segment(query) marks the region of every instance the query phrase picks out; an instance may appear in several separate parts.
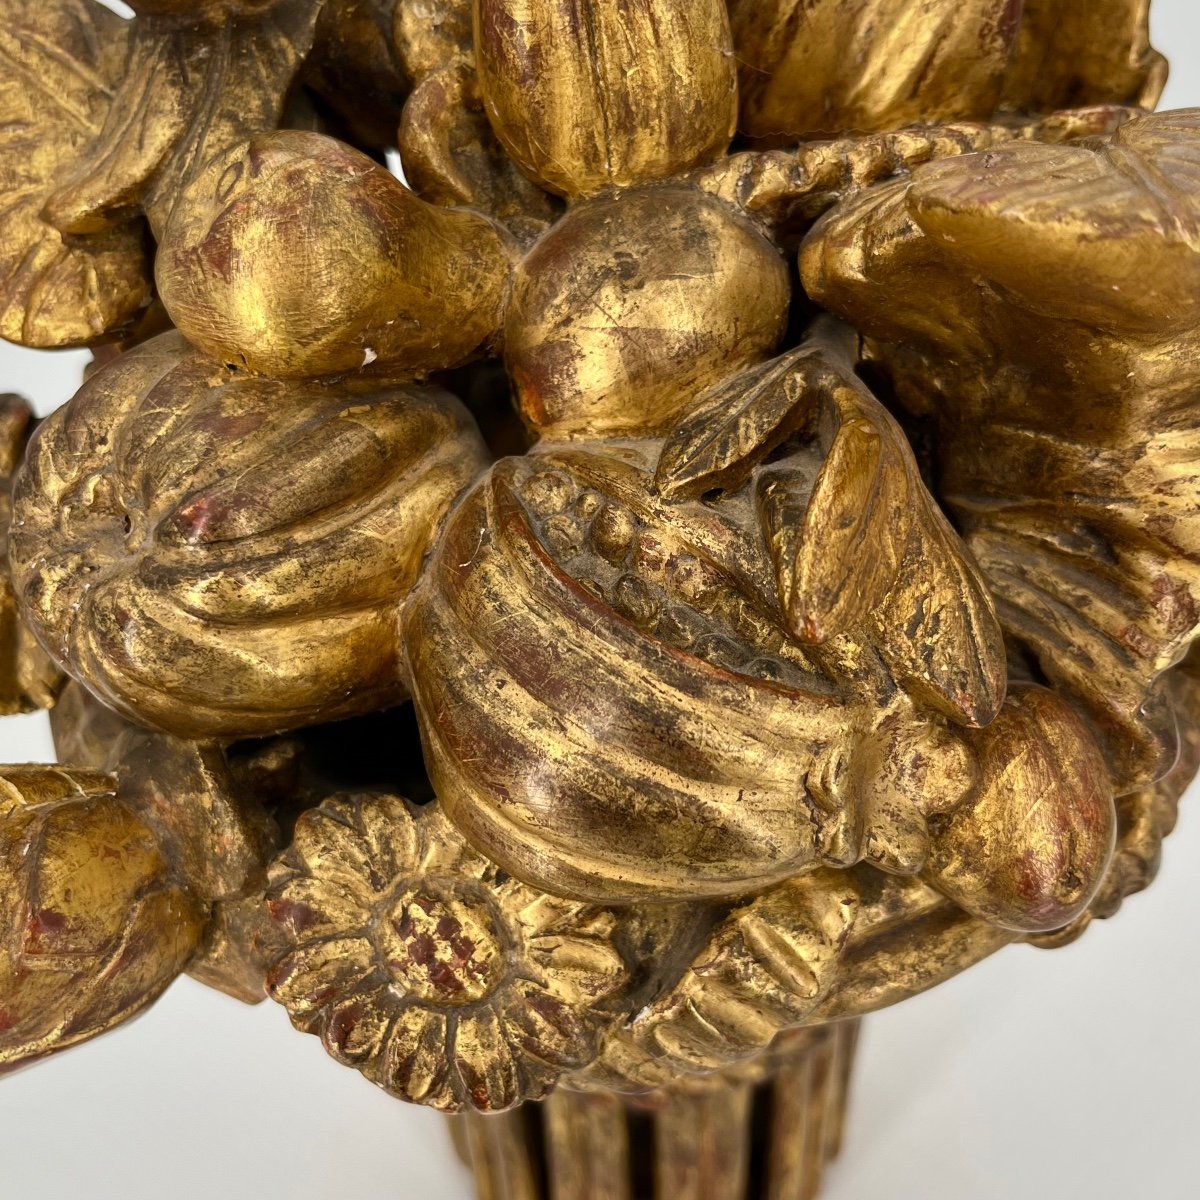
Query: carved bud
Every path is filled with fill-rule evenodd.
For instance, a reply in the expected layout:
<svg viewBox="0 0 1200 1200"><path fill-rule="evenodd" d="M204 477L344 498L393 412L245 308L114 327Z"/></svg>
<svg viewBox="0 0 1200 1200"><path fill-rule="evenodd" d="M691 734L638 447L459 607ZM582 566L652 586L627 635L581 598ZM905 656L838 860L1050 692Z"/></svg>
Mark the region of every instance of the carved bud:
<svg viewBox="0 0 1200 1200"><path fill-rule="evenodd" d="M266 733L384 707L404 698L394 621L444 513L487 460L482 440L466 410L445 392L413 387L364 393L317 384L287 385L220 368L172 333L126 353L98 373L40 428L17 486L12 553L14 576L27 617L54 658L107 703L139 721L190 737Z"/></svg>
<svg viewBox="0 0 1200 1200"><path fill-rule="evenodd" d="M0 1073L105 1031L151 1003L184 967L199 942L204 909L172 880L168 864L149 828L116 798L110 776L44 766L7 767L0 771L0 1013Z"/></svg>
<svg viewBox="0 0 1200 1200"><path fill-rule="evenodd" d="M482 350L498 332L510 268L507 245L498 225L478 214L429 206L368 157L324 135L290 131L258 136L213 161L182 194L168 225L157 257L156 276L161 297L174 323L190 340L219 360L278 378L301 378L360 371L408 375L455 367Z"/></svg>
<svg viewBox="0 0 1200 1200"><path fill-rule="evenodd" d="M692 187L663 186L579 204L537 244L517 269L505 332L505 358L523 417L532 427L549 437L628 436L665 432L694 397L715 380L768 356L783 335L791 293L783 258L751 223Z"/></svg>
<svg viewBox="0 0 1200 1200"><path fill-rule="evenodd" d="M724 0L642 0L614 3L609 0L475 0L476 57L487 110L498 136L522 169L544 186L569 197L666 177L718 157L727 148L736 126L736 69Z"/></svg>

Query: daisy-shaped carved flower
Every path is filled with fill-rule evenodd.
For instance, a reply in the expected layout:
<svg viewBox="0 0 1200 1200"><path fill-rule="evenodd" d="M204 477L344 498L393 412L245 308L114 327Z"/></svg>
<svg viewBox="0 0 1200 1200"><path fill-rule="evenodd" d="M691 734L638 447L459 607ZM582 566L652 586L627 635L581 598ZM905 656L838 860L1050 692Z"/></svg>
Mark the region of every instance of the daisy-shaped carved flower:
<svg viewBox="0 0 1200 1200"><path fill-rule="evenodd" d="M328 1052L396 1096L447 1111L504 1109L544 1095L561 1075L593 1061L601 1031L624 1015L619 1002L629 975L613 940L619 919L610 911L544 894L512 878L472 850L435 807L417 808L394 796L335 796L300 817L292 846L272 864L268 903L290 946L270 975L271 994L286 1007L296 1028L319 1034Z"/></svg>

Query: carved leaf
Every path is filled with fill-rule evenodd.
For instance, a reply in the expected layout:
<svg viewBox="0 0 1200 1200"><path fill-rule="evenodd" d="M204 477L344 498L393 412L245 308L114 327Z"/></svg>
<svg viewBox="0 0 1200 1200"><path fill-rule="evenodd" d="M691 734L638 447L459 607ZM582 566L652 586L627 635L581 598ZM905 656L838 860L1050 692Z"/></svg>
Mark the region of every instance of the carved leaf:
<svg viewBox="0 0 1200 1200"><path fill-rule="evenodd" d="M1107 138L1060 146L1016 144L930 167L832 213L813 234L801 258L808 294L877 339L874 351L903 403L937 421L939 486L988 582L1007 635L1036 661L1040 672L1084 711L1107 754L1120 793L1146 786L1170 768L1175 754L1175 722L1160 679L1200 634L1200 419L1195 406L1200 283L1200 113L1186 112L1141 117ZM927 283L918 296L910 283L918 274Z"/></svg>
<svg viewBox="0 0 1200 1200"><path fill-rule="evenodd" d="M90 0L16 0L6 5L0 28L0 228L0 337L28 346L53 347L86 344L128 321L149 296L148 270L141 226L124 223L97 236L65 239L41 214L48 197L102 128L113 101L112 86L119 77L128 24Z"/></svg>
<svg viewBox="0 0 1200 1200"><path fill-rule="evenodd" d="M957 721L975 725L990 721L1003 701L1006 673L1003 643L992 602L971 557L925 489L906 437L889 413L845 367L842 382L826 401L816 444L760 470L755 481L756 497L790 629L802 641L818 644L864 624L897 682L919 701Z"/></svg>
<svg viewBox="0 0 1200 1200"><path fill-rule="evenodd" d="M288 91L312 43L321 0L282 0L264 12L200 28L145 20L134 23L128 65L107 122L79 172L57 192L46 209L51 220L66 233L94 229L119 218L136 204L143 208L157 237L161 233L177 196L207 161L253 134L277 127Z"/></svg>
<svg viewBox="0 0 1200 1200"><path fill-rule="evenodd" d="M846 331L828 327L823 334L810 338L794 351L739 372L707 390L665 441L656 469L655 486L669 500L694 499L713 489L731 490L743 484L754 467L789 438L811 426L823 399L839 379L832 361L843 354Z"/></svg>
<svg viewBox="0 0 1200 1200"><path fill-rule="evenodd" d="M931 498L920 488L912 533L894 585L871 615L871 626L878 635L880 652L896 678L912 696L954 720L977 726L986 725L995 716L1004 700L1007 675L1003 638L992 598L970 553Z"/></svg>
<svg viewBox="0 0 1200 1200"><path fill-rule="evenodd" d="M842 385L831 398L837 425L806 503L804 514L794 533L794 553L776 563L787 567L779 575L781 595L792 630L805 642L821 643L861 621L881 602L894 581L908 537L911 503L907 445L901 432L886 415L864 404L858 390ZM780 536L779 508L768 503L762 509L772 543Z"/></svg>
<svg viewBox="0 0 1200 1200"><path fill-rule="evenodd" d="M817 1006L834 981L840 957L858 916L859 897L843 872L818 871L783 883L732 912L714 931L707 945L675 986L640 1014L632 1027L633 1038L645 1050L686 1070L711 1069L735 1062L765 1048L780 1030L800 1023Z"/></svg>
<svg viewBox="0 0 1200 1200"><path fill-rule="evenodd" d="M1017 43L1004 82L1003 105L1028 112L1107 103L1129 103L1153 109L1166 82L1167 66L1164 57L1151 48L1149 38L1149 0L1024 0Z"/></svg>

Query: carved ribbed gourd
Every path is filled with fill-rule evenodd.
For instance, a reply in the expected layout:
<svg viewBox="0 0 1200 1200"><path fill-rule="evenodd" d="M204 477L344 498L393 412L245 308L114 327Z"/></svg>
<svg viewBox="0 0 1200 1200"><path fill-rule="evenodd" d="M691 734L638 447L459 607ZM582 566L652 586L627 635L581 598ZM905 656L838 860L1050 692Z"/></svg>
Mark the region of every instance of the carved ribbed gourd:
<svg viewBox="0 0 1200 1200"><path fill-rule="evenodd" d="M111 705L138 721L189 735L266 733L387 706L405 695L394 628L397 612L447 509L488 458L474 422L455 399L435 389L405 388L363 393L315 384L300 388L248 376L212 362L169 333L116 359L40 428L17 489L12 540L14 578L22 606L38 638L58 663Z"/></svg>

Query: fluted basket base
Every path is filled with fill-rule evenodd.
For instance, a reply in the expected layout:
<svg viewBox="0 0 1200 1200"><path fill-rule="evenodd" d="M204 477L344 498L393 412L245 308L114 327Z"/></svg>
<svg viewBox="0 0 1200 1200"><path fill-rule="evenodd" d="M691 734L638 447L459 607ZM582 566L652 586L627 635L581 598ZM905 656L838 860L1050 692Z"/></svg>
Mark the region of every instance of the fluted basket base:
<svg viewBox="0 0 1200 1200"><path fill-rule="evenodd" d="M731 1070L701 1083L691 1082L638 1097L560 1090L545 1101L502 1115L450 1118L456 1146L474 1172L479 1200L814 1200L820 1189L825 1166L840 1151L847 1097L859 1023L852 1021L824 1027L794 1031L778 1039L762 1062Z"/></svg>

